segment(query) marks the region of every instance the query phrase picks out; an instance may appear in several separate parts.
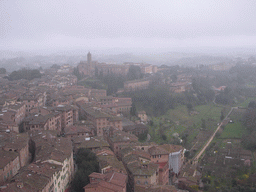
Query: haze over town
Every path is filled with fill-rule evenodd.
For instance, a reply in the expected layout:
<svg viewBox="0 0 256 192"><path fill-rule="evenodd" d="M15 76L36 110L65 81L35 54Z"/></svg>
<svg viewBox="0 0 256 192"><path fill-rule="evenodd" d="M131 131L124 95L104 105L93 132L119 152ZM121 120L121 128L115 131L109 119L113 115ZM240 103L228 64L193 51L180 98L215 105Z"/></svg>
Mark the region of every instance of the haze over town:
<svg viewBox="0 0 256 192"><path fill-rule="evenodd" d="M246 1L233 0L221 1L222 0L212 1L197 0L187 1L174 1L170 0L150 1L145 0L135 1L134 0L124 1L112 0L111 2L107 1L95 1L91 0L85 1L80 0L74 1L34 1L30 0L26 1L17 0L13 1L2 0L0 3L0 24L1 28L0 33L0 50L29 51L40 53L54 53L67 50L70 52L77 50L97 50L104 53L119 52L143 52L147 51L154 52L184 51L202 52L211 50L216 51L220 48L230 49L241 48L254 51L256 42L256 27L252 24L256 22L256 12L255 14L256 2L248 0Z"/></svg>
<svg viewBox="0 0 256 192"><path fill-rule="evenodd" d="M0 0L0 192L25 192L29 191L48 192L90 192L94 191L121 192L256 192L256 75L256 2L252 0L157 0L114 0L108 1L96 0L43 0Z"/></svg>

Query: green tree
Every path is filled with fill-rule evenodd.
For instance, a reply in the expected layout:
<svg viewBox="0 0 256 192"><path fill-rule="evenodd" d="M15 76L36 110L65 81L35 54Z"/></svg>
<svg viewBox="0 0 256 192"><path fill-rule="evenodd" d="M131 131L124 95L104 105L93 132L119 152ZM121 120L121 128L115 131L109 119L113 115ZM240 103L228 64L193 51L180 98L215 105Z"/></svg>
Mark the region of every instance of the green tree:
<svg viewBox="0 0 256 192"><path fill-rule="evenodd" d="M132 105L130 111L130 115L132 116L136 116L137 110L136 112L136 107L134 102L132 102Z"/></svg>
<svg viewBox="0 0 256 192"><path fill-rule="evenodd" d="M0 74L5 74L6 73L6 69L4 68L0 68Z"/></svg>
<svg viewBox="0 0 256 192"><path fill-rule="evenodd" d="M73 74L78 78L76 79L81 80L83 77L81 73L79 73L79 71L78 67L75 67L73 71Z"/></svg>
<svg viewBox="0 0 256 192"><path fill-rule="evenodd" d="M250 101L248 105L248 108L256 109L256 102L254 101Z"/></svg>
<svg viewBox="0 0 256 192"><path fill-rule="evenodd" d="M95 67L95 77L98 77L99 75L98 67Z"/></svg>
<svg viewBox="0 0 256 192"><path fill-rule="evenodd" d="M57 64L53 64L50 68L56 69L60 69L61 67L61 66Z"/></svg>
<svg viewBox="0 0 256 192"><path fill-rule="evenodd" d="M173 83L174 81L174 83L177 82L178 77L176 76L178 75L173 74L175 75L171 75L171 77L170 77Z"/></svg>
<svg viewBox="0 0 256 192"><path fill-rule="evenodd" d="M222 109L220 119L221 121L225 118L223 110Z"/></svg>
<svg viewBox="0 0 256 192"><path fill-rule="evenodd" d="M23 79L30 80L34 79L35 78L41 78L42 75L41 74L39 70L35 69L31 70L33 69L20 69L22 70L14 71L10 74L8 78L10 81Z"/></svg>
<svg viewBox="0 0 256 192"><path fill-rule="evenodd" d="M187 106L189 112L190 111L193 109L193 105L190 103L189 103L185 106Z"/></svg>
<svg viewBox="0 0 256 192"><path fill-rule="evenodd" d="M141 70L139 66L137 66L131 65L127 74L127 78L128 80L132 80L139 79L143 77L143 73L142 75Z"/></svg>
<svg viewBox="0 0 256 192"><path fill-rule="evenodd" d="M84 148L79 148L76 155L76 162L78 169L74 176L71 187L73 191L78 192L84 192L83 187L89 184L89 175L93 172L98 172L99 168L96 155L89 150Z"/></svg>

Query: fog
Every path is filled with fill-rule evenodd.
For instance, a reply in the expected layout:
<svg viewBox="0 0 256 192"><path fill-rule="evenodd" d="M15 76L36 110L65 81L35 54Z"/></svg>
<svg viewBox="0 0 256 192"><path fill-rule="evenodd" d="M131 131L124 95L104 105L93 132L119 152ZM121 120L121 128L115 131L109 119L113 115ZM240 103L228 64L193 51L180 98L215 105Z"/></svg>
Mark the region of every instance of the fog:
<svg viewBox="0 0 256 192"><path fill-rule="evenodd" d="M149 51L202 50L206 49L210 50L242 48L248 48L254 53L256 41L256 2L252 0L243 1L239 0L215 0L211 1L199 0L195 1L175 0L162 0L158 1L146 0L128 0L124 1L116 0L107 1L101 0L78 0L74 1L60 0L47 0L43 1L35 0L28 0L24 1L18 0L0 0L0 50L29 51L42 51L53 52L67 50L71 51L80 49L95 50Z"/></svg>

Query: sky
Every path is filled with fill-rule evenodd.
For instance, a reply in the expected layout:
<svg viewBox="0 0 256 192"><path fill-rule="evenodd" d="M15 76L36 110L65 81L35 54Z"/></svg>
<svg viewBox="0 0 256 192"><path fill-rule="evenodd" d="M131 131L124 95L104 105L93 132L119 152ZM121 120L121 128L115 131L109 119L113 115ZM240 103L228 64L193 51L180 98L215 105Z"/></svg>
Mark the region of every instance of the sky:
<svg viewBox="0 0 256 192"><path fill-rule="evenodd" d="M254 47L256 44L256 0L140 0L0 0L0 50L46 50L69 49L99 49L118 48L123 49L127 48L132 49L156 49L164 50L187 47L194 49L202 47Z"/></svg>

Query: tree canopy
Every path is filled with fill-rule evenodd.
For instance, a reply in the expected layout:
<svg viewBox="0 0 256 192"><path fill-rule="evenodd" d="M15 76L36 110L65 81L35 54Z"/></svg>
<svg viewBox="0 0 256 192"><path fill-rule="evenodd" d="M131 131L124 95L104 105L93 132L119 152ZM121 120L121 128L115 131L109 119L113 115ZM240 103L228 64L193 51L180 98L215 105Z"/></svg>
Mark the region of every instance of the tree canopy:
<svg viewBox="0 0 256 192"><path fill-rule="evenodd" d="M30 80L34 79L35 78L41 78L42 75L41 74L39 70L35 69L20 69L22 70L14 71L7 77L10 81L23 79Z"/></svg>
<svg viewBox="0 0 256 192"><path fill-rule="evenodd" d="M0 68L0 74L5 74L6 73L6 69L4 68Z"/></svg>
<svg viewBox="0 0 256 192"><path fill-rule="evenodd" d="M131 65L127 74L127 80L132 80L139 79L143 77L143 73L142 75L141 70L139 66Z"/></svg>
<svg viewBox="0 0 256 192"><path fill-rule="evenodd" d="M74 178L72 184L72 190L76 192L84 192L83 187L89 184L89 175L94 172L98 172L99 168L99 167L96 156L94 153L87 149L83 148L79 148L76 154L76 159L77 169L78 167L76 174L75 172Z"/></svg>

